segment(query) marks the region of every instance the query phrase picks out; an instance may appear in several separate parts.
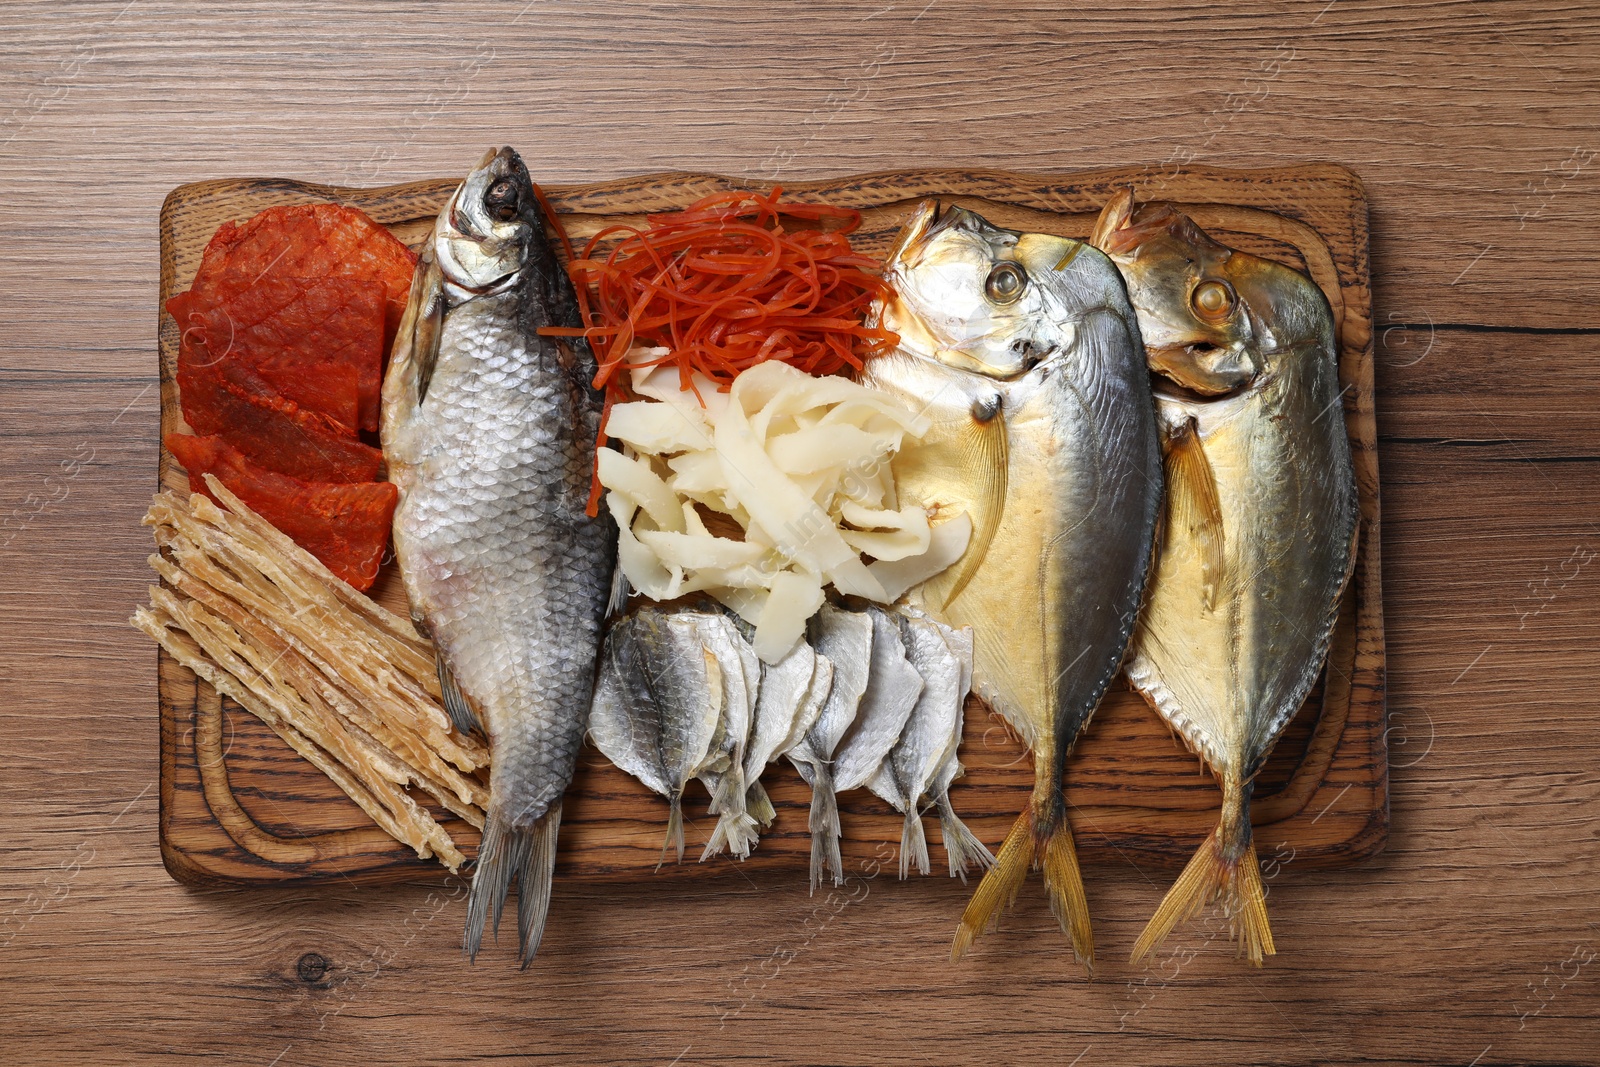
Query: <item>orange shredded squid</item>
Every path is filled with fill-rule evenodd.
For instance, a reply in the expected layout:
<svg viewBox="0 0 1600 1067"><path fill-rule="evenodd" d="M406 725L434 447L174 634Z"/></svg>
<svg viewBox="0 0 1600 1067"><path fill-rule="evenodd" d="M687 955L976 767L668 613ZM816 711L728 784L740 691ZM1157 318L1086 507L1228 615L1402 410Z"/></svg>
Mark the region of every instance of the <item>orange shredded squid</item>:
<svg viewBox="0 0 1600 1067"><path fill-rule="evenodd" d="M568 265L588 324L582 329L544 328L541 334L586 337L599 363L594 385L607 391L607 405L626 397L627 352L638 347L665 347L666 354L639 366L676 365L682 387L690 390L696 371L726 390L740 372L767 360L779 360L815 376L860 370L864 359L891 350L899 339L893 332L863 323L867 308L883 286L876 259L854 252L848 236L861 225L859 211L825 205L781 201L780 186L767 193L733 191L706 196L682 211L649 216L645 228L617 224L600 230ZM616 243L602 256L598 249L613 239ZM599 492L590 502L593 515Z"/></svg>

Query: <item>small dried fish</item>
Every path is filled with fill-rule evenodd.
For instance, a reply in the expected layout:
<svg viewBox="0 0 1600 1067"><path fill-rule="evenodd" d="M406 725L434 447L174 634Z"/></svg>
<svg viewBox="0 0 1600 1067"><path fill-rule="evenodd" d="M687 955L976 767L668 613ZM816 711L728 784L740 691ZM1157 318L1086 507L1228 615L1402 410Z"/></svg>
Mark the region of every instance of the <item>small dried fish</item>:
<svg viewBox="0 0 1600 1067"><path fill-rule="evenodd" d="M835 792L843 792L862 787L874 775L902 734L923 687L923 679L910 661L896 621L884 609L873 606L865 612L874 627L868 683L851 726L837 748L833 773Z"/></svg>
<svg viewBox="0 0 1600 1067"><path fill-rule="evenodd" d="M761 664L760 681L744 763L747 794L746 811L764 827L770 826L777 814L758 778L768 764L779 758L801 738L821 711L832 677L832 665L802 640L775 664ZM827 684L819 693L813 683L825 670Z"/></svg>
<svg viewBox="0 0 1600 1067"><path fill-rule="evenodd" d="M617 622L607 636L589 724L590 739L617 766L668 799L670 810L662 861L674 848L680 862L684 854L681 803L684 789L705 761L719 727L725 693L719 660L707 644L696 615L645 608Z"/></svg>
<svg viewBox="0 0 1600 1067"><path fill-rule="evenodd" d="M959 761L959 746L963 730L964 716L958 715L954 728L954 741L932 774L927 793L937 808L941 825L941 836L946 851L952 877L960 877L965 885L968 865L984 870L994 867L995 857L955 813L949 797L949 790L954 780L965 772ZM948 647L957 658L961 671L958 691L963 708L973 682L974 643L972 630L968 628L954 629L939 623Z"/></svg>
<svg viewBox="0 0 1600 1067"><path fill-rule="evenodd" d="M719 613L690 613L706 644L716 658L721 671L722 691L722 715L705 759L696 774L711 794L710 812L720 817L700 857L701 863L726 849L739 858L746 858L757 839L757 822L747 814L745 756L761 675L761 664L751 645L727 616Z"/></svg>
<svg viewBox="0 0 1600 1067"><path fill-rule="evenodd" d="M814 891L827 871L832 874L835 885L843 885L842 860L839 849L840 832L833 772L834 752L855 719L868 683L872 653L874 625L869 616L824 605L808 624L809 642L834 665L831 686L822 710L801 739L786 754L812 789L812 800L808 822L811 838L810 885Z"/></svg>
<svg viewBox="0 0 1600 1067"><path fill-rule="evenodd" d="M963 674L971 675L946 639L947 628L921 613L898 615L896 619L908 657L924 683L900 736L866 786L905 816L901 840L899 874L904 879L913 863L922 875L930 874L930 862L921 818L922 804L936 773L950 760L959 743L964 699ZM952 860L952 875L958 865Z"/></svg>

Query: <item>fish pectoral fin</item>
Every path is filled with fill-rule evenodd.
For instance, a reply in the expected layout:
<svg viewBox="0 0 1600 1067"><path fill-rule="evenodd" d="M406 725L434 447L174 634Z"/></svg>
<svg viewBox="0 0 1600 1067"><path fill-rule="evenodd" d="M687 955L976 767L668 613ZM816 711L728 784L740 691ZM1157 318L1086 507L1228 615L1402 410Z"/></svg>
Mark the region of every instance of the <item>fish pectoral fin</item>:
<svg viewBox="0 0 1600 1067"><path fill-rule="evenodd" d="M1102 251L1106 250L1111 237L1118 231L1127 227L1131 220L1135 202L1132 187L1124 187L1116 192L1103 208L1090 239L1091 244Z"/></svg>
<svg viewBox="0 0 1600 1067"><path fill-rule="evenodd" d="M1168 434L1166 445L1165 470L1168 489L1169 529L1194 544L1200 556L1204 606L1207 611L1215 609L1218 591L1225 579L1225 537L1219 493L1212 468L1204 451L1195 419L1190 417Z"/></svg>
<svg viewBox="0 0 1600 1067"><path fill-rule="evenodd" d="M480 718L457 684L443 657L439 656L436 661L436 670L442 691L442 701L452 723L459 732L465 735L477 731L487 736Z"/></svg>
<svg viewBox="0 0 1600 1067"><path fill-rule="evenodd" d="M409 299L397 331L383 385L384 435L387 448L389 439L409 421L425 398L438 356L446 306L443 274L432 251L429 237L414 271Z"/></svg>
<svg viewBox="0 0 1600 1067"><path fill-rule="evenodd" d="M1009 446L1001 393L995 392L973 401L970 420L961 432L960 462L967 484L973 486L972 535L966 551L956 565L955 577L942 605L947 609L965 589L981 566L1003 517L1008 485Z"/></svg>

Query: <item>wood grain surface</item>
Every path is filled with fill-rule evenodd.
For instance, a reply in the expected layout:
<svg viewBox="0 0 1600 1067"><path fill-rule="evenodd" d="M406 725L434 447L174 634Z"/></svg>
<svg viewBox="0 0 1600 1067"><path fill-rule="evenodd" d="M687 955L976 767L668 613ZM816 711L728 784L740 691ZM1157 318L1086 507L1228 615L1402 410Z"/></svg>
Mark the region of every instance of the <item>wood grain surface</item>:
<svg viewBox="0 0 1600 1067"><path fill-rule="evenodd" d="M1346 866L1381 849L1388 827L1378 485L1366 204L1358 179L1342 168L1325 165L1254 172L1181 167L1153 179L1135 169L1048 177L969 171L904 171L788 184L788 196L862 210L854 248L885 256L906 217L927 195L960 204L1012 229L1086 238L1110 190L1131 185L1141 199L1166 197L1180 204L1216 238L1232 246L1277 258L1320 278L1334 313L1348 430L1363 510L1355 578L1347 587L1329 665L1258 781L1252 812L1258 835L1303 867ZM196 884L398 880L436 869L381 831L333 784L267 731L244 723L236 708L164 653L159 666L162 752L160 831L163 859L175 877ZM1068 800L1080 853L1086 862L1141 860L1180 868L1215 824L1221 794L1141 699L1121 685L1106 701L1068 768ZM360 208L407 240L422 240L456 182L449 180L364 190L245 178L182 185L166 198L160 219L162 284L157 305L190 285L206 243L219 226L276 205L326 199ZM593 751L586 751L565 801L558 873L565 880L637 881L706 875L700 863L660 865L663 802ZM1033 789L1033 766L1019 740L975 698L966 721L962 757L967 770L952 799L974 832L996 850ZM552 205L573 240L739 183L709 175L669 174L547 188ZM763 775L779 816L743 872L786 870L800 878L810 858L809 789L785 762ZM855 866L895 852L902 819L863 790L843 795L843 862ZM163 435L185 429L176 389L179 325L165 314L159 318ZM691 856L697 855L713 824L697 789L686 799ZM408 614L402 584L391 566L372 591L396 613ZM186 493L188 478L163 448L162 485ZM475 844L472 828L457 820L448 829L460 844Z"/></svg>
<svg viewBox="0 0 1600 1067"><path fill-rule="evenodd" d="M925 1064L1600 1064L1599 614L1599 412L1600 220L1600 23L1575 0L1162 5L1017 3L576 5L473 2L39 3L0 5L0 283L8 308L0 343L0 552L0 848L0 1062L40 1064L602 1063ZM540 958L519 973L504 941L470 967L458 954L462 885L434 874L403 885L194 890L167 876L157 848L155 653L125 619L144 595L149 536L137 523L156 484L158 211L170 188L202 178L270 174L338 185L383 185L459 173L492 142L518 145L554 184L677 169L796 180L915 166L1055 173L1120 167L1349 165L1371 198L1391 773L1391 837L1383 853L1347 870L1308 870L1286 854L1267 866L1279 956L1245 972L1202 921L1146 968L1121 962L1170 877L1146 860L1089 867L1086 881L1103 960L1088 983L1034 892L955 969L945 960L960 884L856 873L843 893L811 897L786 873L724 869L705 879L558 891Z"/></svg>

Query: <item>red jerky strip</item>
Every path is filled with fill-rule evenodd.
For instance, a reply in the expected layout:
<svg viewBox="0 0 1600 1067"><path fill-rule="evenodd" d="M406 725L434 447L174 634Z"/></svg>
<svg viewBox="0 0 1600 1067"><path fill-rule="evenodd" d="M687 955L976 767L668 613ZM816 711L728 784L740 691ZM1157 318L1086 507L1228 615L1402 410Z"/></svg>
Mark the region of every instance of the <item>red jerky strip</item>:
<svg viewBox="0 0 1600 1067"><path fill-rule="evenodd" d="M398 496L398 487L386 482L339 484L305 481L266 470L250 462L220 436L197 437L173 433L165 438L166 447L188 469L191 491L210 495L202 475L210 472L258 514L324 563L332 572L358 590L366 591L376 578L387 544Z"/></svg>
<svg viewBox="0 0 1600 1067"><path fill-rule="evenodd" d="M326 416L305 410L274 392L260 376L247 367L230 360L206 362L203 349L186 354L180 349L178 381L182 411L191 428L202 434L219 434L257 465L303 480L345 483L376 481L382 466L382 453L349 436L346 429Z"/></svg>
<svg viewBox="0 0 1600 1067"><path fill-rule="evenodd" d="M313 204L269 208L243 223L227 223L218 229L205 251L192 288L225 305L265 279L292 279L307 283L324 280L371 281L382 285L385 296L385 325L376 369L363 368L360 423L362 429L377 430L382 360L390 348L407 301L416 257L383 227L358 210L334 204Z"/></svg>
<svg viewBox="0 0 1600 1067"><path fill-rule="evenodd" d="M382 343L385 300L382 285L369 281L266 278L236 295L220 300L210 291L192 290L169 299L167 307L182 331L183 342L191 351L205 347L207 360L234 360L254 370L279 394L305 409L329 415L355 436L366 396L376 395L381 387Z"/></svg>

